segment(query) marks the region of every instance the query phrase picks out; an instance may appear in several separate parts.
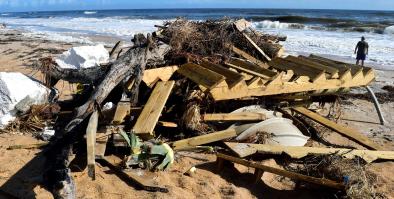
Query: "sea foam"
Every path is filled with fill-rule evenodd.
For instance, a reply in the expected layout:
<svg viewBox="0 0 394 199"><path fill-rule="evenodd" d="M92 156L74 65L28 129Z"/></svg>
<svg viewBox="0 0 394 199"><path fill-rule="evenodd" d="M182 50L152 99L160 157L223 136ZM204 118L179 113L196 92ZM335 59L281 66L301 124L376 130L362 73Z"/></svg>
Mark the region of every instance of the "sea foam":
<svg viewBox="0 0 394 199"><path fill-rule="evenodd" d="M260 22L256 22L254 23L255 27L260 28L266 28L283 29L303 29L308 27L302 24L294 23L285 23L277 21L263 20L265 21Z"/></svg>
<svg viewBox="0 0 394 199"><path fill-rule="evenodd" d="M390 27L386 27L384 31L385 35L386 34L394 35L394 26L388 26Z"/></svg>

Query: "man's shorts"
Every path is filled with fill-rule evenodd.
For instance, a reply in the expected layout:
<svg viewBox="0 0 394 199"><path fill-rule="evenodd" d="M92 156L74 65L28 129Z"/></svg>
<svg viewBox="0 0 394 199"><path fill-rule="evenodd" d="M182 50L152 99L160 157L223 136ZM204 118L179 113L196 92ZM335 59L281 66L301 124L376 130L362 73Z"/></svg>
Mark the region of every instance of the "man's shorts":
<svg viewBox="0 0 394 199"><path fill-rule="evenodd" d="M359 60L365 60L366 58L366 54L360 53L358 53L356 59Z"/></svg>

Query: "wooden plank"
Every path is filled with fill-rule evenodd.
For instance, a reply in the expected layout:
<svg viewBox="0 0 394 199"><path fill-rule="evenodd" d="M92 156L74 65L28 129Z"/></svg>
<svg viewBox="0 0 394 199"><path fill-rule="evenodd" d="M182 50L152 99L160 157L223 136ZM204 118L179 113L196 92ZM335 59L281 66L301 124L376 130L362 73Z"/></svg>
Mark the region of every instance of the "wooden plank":
<svg viewBox="0 0 394 199"><path fill-rule="evenodd" d="M267 55L265 53L250 37L245 33L242 33L245 38L250 42L248 43L251 43L256 50L268 61L271 61L271 58Z"/></svg>
<svg viewBox="0 0 394 199"><path fill-rule="evenodd" d="M335 68L329 66L323 65L319 63L308 60L301 57L288 56L284 59L291 62L302 65L314 68L320 70L322 70L329 74L331 78L339 78L339 70Z"/></svg>
<svg viewBox="0 0 394 199"><path fill-rule="evenodd" d="M303 67L302 65L298 65L280 58L276 58L269 62L268 64L273 67L282 71L293 70L296 75L301 76L308 76L311 80L313 82L321 81L325 81L326 80L325 76L325 72L324 70L316 69L308 67Z"/></svg>
<svg viewBox="0 0 394 199"><path fill-rule="evenodd" d="M341 88L342 84L341 80L335 79L330 79L330 80L313 83L309 82L301 81L284 82L280 85L270 84L263 87L254 88L242 87L237 87L230 89L224 87L211 89L210 93L214 99L218 101L223 100L243 98L247 97L260 96L267 96L272 95L292 93L312 91L326 89L337 89Z"/></svg>
<svg viewBox="0 0 394 199"><path fill-rule="evenodd" d="M25 149L38 149L43 148L48 145L48 142L44 142L42 143L31 144L19 145L12 145L7 147L7 150Z"/></svg>
<svg viewBox="0 0 394 199"><path fill-rule="evenodd" d="M194 137L177 141L173 142L171 147L175 150L181 150L190 149L200 145L206 144L214 142L219 141L237 136L237 133L235 129L230 129L222 131L221 131L208 134Z"/></svg>
<svg viewBox="0 0 394 199"><path fill-rule="evenodd" d="M196 64L190 63L181 66L178 70L179 73L190 79L194 82L205 87L206 88L211 89L224 82L225 78L224 76L205 68Z"/></svg>
<svg viewBox="0 0 394 199"><path fill-rule="evenodd" d="M120 178L130 180L133 184L138 186L144 190L154 192L161 192L166 193L170 191L167 188L158 186L153 182L150 180L154 178L152 175L151 177L145 176L140 176L136 174L132 171L126 171L117 166L116 165L120 164L122 160L121 159L116 157L117 156L113 156L109 157L105 157L102 161L104 161L104 165L109 167L112 170L116 171ZM145 174L143 175L146 175L146 171Z"/></svg>
<svg viewBox="0 0 394 199"><path fill-rule="evenodd" d="M255 77L250 80L246 82L248 83L247 84L248 88L262 88L265 84L267 81L268 80L263 80L259 77Z"/></svg>
<svg viewBox="0 0 394 199"><path fill-rule="evenodd" d="M163 109L172 89L174 85L175 81L161 82L160 80L156 85L151 95L143 109L134 126L133 129L136 135L140 136L143 139L148 139L153 137L153 131L157 123Z"/></svg>
<svg viewBox="0 0 394 199"><path fill-rule="evenodd" d="M378 150L382 150L382 147L381 147L372 141L367 137L356 130L350 128L336 123L326 118L303 107L297 107L291 109L321 124L349 138L366 147L370 149Z"/></svg>
<svg viewBox="0 0 394 199"><path fill-rule="evenodd" d="M291 179L304 181L307 182L315 184L329 187L337 189L344 189L345 185L342 183L337 182L327 179L323 178L319 178L308 176L293 172L264 165L256 163L251 161L247 161L242 159L227 155L219 153L218 152L217 157L218 158L219 158L227 160L232 162L235 163L243 165L247 167L251 167L257 169L267 172L286 177Z"/></svg>
<svg viewBox="0 0 394 199"><path fill-rule="evenodd" d="M236 69L242 71L246 73L260 77L264 79L266 79L270 80L274 78L278 75L276 72L266 69L247 61L239 59L235 59L235 58L228 63L227 64L227 65Z"/></svg>
<svg viewBox="0 0 394 199"><path fill-rule="evenodd" d="M280 155L284 154L288 155L292 158L299 159L305 157L309 155L329 155L333 154L349 159L353 159L359 157L363 159L368 163L378 160L394 160L394 151L382 151L364 150L360 150L341 148L302 147L296 146L289 146L271 145L261 144L239 143L225 142L225 145L231 149L238 157L243 158L257 153L262 154Z"/></svg>
<svg viewBox="0 0 394 199"><path fill-rule="evenodd" d="M116 109L112 123L116 125L123 123L125 117L130 114L131 105L130 101L120 101L117 105Z"/></svg>
<svg viewBox="0 0 394 199"><path fill-rule="evenodd" d="M159 125L163 127L172 128L177 128L178 127L177 123L172 122L160 121L159 120L158 125Z"/></svg>
<svg viewBox="0 0 394 199"><path fill-rule="evenodd" d="M263 68L268 69L269 67L269 65L258 59L249 54L234 46L231 47L231 48L233 52L242 57Z"/></svg>
<svg viewBox="0 0 394 199"><path fill-rule="evenodd" d="M206 121L262 121L266 119L266 115L261 113L247 112L243 112L239 113L233 113L219 114L221 113L213 114L204 114L203 116L203 120Z"/></svg>
<svg viewBox="0 0 394 199"><path fill-rule="evenodd" d="M163 67L152 69L148 69L144 71L144 74L142 80L147 86L152 87L155 85L153 84L159 81L169 81L172 76L179 68L178 66L165 66L167 67Z"/></svg>
<svg viewBox="0 0 394 199"><path fill-rule="evenodd" d="M103 159L105 154L108 138L112 133L111 128L113 128L109 126L108 128L107 126L99 129L96 134L95 152L95 159Z"/></svg>
<svg viewBox="0 0 394 199"><path fill-rule="evenodd" d="M349 69L351 69L352 76L356 76L357 75L363 71L363 67L361 66L356 65L342 62L334 60L319 56L312 54L311 53L310 57L316 59L324 61L324 62L333 64L333 66L336 65L339 67L345 67Z"/></svg>
<svg viewBox="0 0 394 199"><path fill-rule="evenodd" d="M311 57L308 57L300 55L299 58L303 59L301 60L306 60L311 61L315 63L318 63L325 66L334 68L338 70L339 77L341 80L348 81L352 79L351 69L350 68L343 65L338 65L331 62L327 62L323 60L316 59Z"/></svg>
<svg viewBox="0 0 394 199"><path fill-rule="evenodd" d="M95 151L96 135L98 124L98 110L94 111L89 120L89 122L86 131L87 154L87 160L88 172L88 176L92 178L92 180L95 180Z"/></svg>
<svg viewBox="0 0 394 199"><path fill-rule="evenodd" d="M224 76L225 78L225 80L230 88L231 88L240 83L244 79L242 75L227 68L220 65L211 63L206 61L202 61L201 64L201 66L217 73Z"/></svg>

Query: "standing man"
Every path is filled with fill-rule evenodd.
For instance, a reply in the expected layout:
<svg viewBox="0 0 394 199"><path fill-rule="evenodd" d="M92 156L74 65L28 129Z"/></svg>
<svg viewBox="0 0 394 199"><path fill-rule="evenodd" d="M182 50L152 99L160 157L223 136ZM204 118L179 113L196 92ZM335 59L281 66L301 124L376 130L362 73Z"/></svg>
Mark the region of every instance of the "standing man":
<svg viewBox="0 0 394 199"><path fill-rule="evenodd" d="M366 55L368 55L368 49L369 47L367 41L366 43L365 38L364 36L361 37L361 41L358 42L356 46L355 51L354 53L357 54L356 60L357 58L356 65L359 65L359 61L361 60L361 65L364 66L364 62L366 58Z"/></svg>

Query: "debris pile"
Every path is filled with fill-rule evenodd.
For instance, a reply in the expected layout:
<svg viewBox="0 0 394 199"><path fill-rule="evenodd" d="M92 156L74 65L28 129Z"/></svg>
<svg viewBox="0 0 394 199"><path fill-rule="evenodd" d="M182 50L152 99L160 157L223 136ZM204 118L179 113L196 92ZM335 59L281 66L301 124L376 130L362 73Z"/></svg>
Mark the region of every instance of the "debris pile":
<svg viewBox="0 0 394 199"><path fill-rule="evenodd" d="M367 86L375 78L373 69L341 62L314 55L308 57L282 56L284 49L278 42L287 39L254 31L246 20L192 21L179 19L157 26L158 30L146 36L139 34L134 35L132 47L122 48L119 41L107 55L101 46L74 48L55 59L46 57L37 65L47 77L50 86L54 86L59 79L86 85L72 103L60 103L62 110L75 110L58 119L56 129L57 139L52 141L48 156L48 174L53 194L58 197L65 198L76 194L69 168L70 154L83 143L87 150L87 165L89 177L95 178L95 161L103 162L118 172L124 173L145 190L167 192L167 189L148 182L144 178L128 172L137 167L153 171L168 169L174 162L174 153L184 150L205 150L216 153L219 169L231 162L255 168L256 179L260 180L263 172L269 172L295 180L339 190L332 192L346 194L346 190L353 189L346 174L332 170L338 176L315 174L286 165L295 164L305 157L325 157L334 154L342 159L360 158L369 163L378 160L394 160L394 153L373 142L357 131L336 123L308 109L309 105L317 100L316 96L328 95L345 91L352 87ZM309 125L297 119L296 115L301 115L351 139L368 149L323 148L304 146L314 138L304 127ZM279 169L257 163L256 155L283 160L285 153L291 164L283 164L285 169ZM108 159L111 153L124 158L118 160L118 166ZM336 164L330 161L327 168ZM329 97L319 99L328 102ZM356 183L350 175L352 184ZM85 138L86 142L79 142Z"/></svg>
<svg viewBox="0 0 394 199"><path fill-rule="evenodd" d="M44 104L49 103L55 99L55 93L53 92L38 81L31 78L21 73L7 72L0 72L0 128L4 128L6 126L18 116L18 115L23 114L29 111L32 105L40 105ZM26 120L31 121L31 118Z"/></svg>

